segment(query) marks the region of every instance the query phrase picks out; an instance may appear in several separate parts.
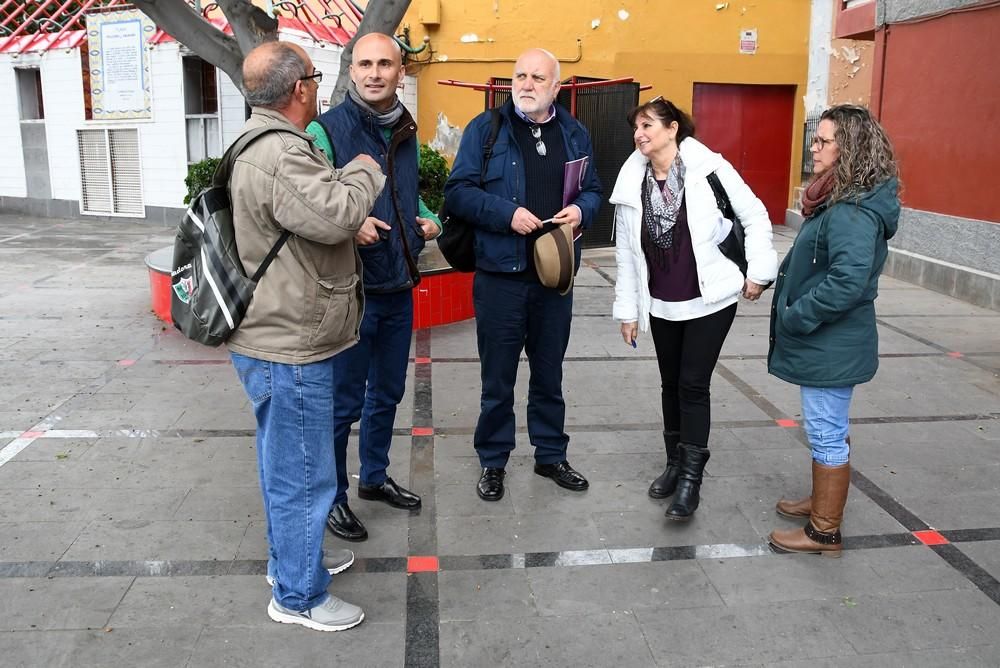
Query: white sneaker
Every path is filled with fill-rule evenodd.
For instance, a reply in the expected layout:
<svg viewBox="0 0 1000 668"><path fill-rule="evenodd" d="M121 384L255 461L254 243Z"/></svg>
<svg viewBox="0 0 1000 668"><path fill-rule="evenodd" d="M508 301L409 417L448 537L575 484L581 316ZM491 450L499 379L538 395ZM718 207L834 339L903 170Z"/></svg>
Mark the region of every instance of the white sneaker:
<svg viewBox="0 0 1000 668"><path fill-rule="evenodd" d="M322 560L322 565L330 575L334 575L343 572L353 564L355 560L355 555L350 549L338 549L331 552L324 552ZM272 587L274 586L274 580L272 576L266 575L267 584Z"/></svg>
<svg viewBox="0 0 1000 668"><path fill-rule="evenodd" d="M314 630L323 631L339 631L353 628L362 622L365 616L363 610L359 607L346 602L332 595L329 595L323 603L308 610L300 612L285 608L272 598L268 607L268 616L276 622L301 625Z"/></svg>

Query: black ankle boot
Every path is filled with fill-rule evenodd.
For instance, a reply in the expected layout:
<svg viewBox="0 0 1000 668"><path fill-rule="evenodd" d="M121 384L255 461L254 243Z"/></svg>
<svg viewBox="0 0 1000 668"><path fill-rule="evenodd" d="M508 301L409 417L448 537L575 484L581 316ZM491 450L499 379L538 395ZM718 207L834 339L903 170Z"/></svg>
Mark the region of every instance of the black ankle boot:
<svg viewBox="0 0 1000 668"><path fill-rule="evenodd" d="M700 498L699 494L704 468L711 455L707 448L682 442L679 446L680 452L679 479L672 503L666 512L666 518L677 521L688 521L693 515L699 504Z"/></svg>
<svg viewBox="0 0 1000 668"><path fill-rule="evenodd" d="M667 498L673 494L676 488L678 479L680 458L679 445L680 433L672 431L664 431L663 435L667 458L667 463L664 472L651 483L647 494L654 499Z"/></svg>

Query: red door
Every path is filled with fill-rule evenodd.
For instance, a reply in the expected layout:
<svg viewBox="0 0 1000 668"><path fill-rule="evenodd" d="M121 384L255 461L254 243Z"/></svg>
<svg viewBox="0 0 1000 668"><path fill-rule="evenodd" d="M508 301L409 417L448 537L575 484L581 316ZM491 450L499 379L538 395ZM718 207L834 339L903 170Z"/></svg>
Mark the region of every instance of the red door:
<svg viewBox="0 0 1000 668"><path fill-rule="evenodd" d="M795 86L718 84L696 83L694 87L693 110L697 138L713 150L720 152L730 162L765 205L773 224L783 224L788 200L795 94Z"/></svg>

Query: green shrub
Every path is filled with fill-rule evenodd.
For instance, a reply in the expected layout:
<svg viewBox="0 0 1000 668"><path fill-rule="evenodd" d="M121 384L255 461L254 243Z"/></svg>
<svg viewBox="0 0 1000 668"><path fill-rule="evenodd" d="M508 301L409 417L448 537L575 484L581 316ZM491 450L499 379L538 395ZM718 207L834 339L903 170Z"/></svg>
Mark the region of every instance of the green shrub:
<svg viewBox="0 0 1000 668"><path fill-rule="evenodd" d="M437 151L425 144L421 144L419 148L419 194L428 208L436 213L440 210L443 203L443 196L444 186L449 174L449 169L445 160Z"/></svg>
<svg viewBox="0 0 1000 668"><path fill-rule="evenodd" d="M184 181L187 188L187 194L182 203L187 204L200 192L211 185L213 176L220 161L220 158L209 158L189 165L188 174Z"/></svg>

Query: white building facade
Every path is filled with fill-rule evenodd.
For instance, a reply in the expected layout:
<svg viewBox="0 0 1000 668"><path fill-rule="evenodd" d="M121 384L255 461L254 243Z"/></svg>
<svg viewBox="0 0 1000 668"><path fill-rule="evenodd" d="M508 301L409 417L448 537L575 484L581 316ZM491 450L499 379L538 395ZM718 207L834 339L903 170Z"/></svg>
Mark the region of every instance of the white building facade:
<svg viewBox="0 0 1000 668"><path fill-rule="evenodd" d="M9 91L0 97L0 146L4 146L4 159L0 161L0 211L17 212L39 217L72 218L91 215L112 220L141 220L174 227L183 213L188 165L208 157L218 157L239 133L247 112L242 95L227 75L203 61L177 42L168 38L148 44L152 111L150 119L88 120L85 72L87 58L80 45L21 53L0 53L0 91ZM301 45L325 77L319 88L320 112L324 111L336 81L342 49L338 44L318 42L304 32L282 27L278 38ZM407 75L400 97L413 116L417 116L417 80Z"/></svg>

